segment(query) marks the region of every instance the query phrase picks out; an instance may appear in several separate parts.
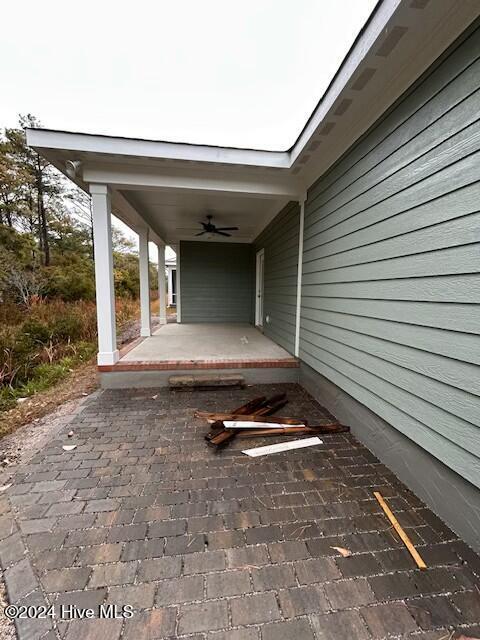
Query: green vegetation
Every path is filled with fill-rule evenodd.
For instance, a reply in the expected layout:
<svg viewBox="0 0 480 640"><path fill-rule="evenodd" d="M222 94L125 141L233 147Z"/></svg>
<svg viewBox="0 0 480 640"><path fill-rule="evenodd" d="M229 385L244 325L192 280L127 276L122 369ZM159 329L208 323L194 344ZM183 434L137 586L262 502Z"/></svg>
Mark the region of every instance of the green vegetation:
<svg viewBox="0 0 480 640"><path fill-rule="evenodd" d="M89 196L72 186L59 172L26 146L23 126L40 126L32 116L21 117L18 129L6 129L0 137L0 411L10 408L21 398L46 389L65 377L78 365L91 359L96 350L96 318L91 206ZM132 243L115 229L114 234L114 271L117 299L117 319L119 328L137 314L139 290L138 259ZM156 270L151 271L152 287L156 287Z"/></svg>

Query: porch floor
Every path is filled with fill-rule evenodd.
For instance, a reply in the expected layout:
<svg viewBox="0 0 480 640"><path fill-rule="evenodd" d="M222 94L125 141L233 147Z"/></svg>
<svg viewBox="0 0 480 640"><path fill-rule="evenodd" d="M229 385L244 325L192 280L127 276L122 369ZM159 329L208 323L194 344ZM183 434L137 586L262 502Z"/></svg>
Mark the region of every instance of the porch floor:
<svg viewBox="0 0 480 640"><path fill-rule="evenodd" d="M208 323L182 324L170 323L157 328L152 336L144 339L122 356L120 362L154 362L177 361L193 362L204 361L247 361L292 359L291 354L264 335L256 328L247 324Z"/></svg>
<svg viewBox="0 0 480 640"><path fill-rule="evenodd" d="M479 579L480 559L379 461L350 434L323 436L320 446L259 458L248 458L240 449L265 443L268 439L238 440L220 453L209 449L204 440L205 424L192 416L195 409L222 410L240 405L255 396L287 392L290 402L282 413L303 416L315 424L326 418L320 406L298 385L265 385L247 389L181 393L158 389L108 390L90 397L74 420L18 471L1 495L0 558L11 604L56 604L56 618L18 620L19 638L63 638L67 640L181 638L187 640L369 640L394 637L403 640L436 640L479 635L480 612ZM102 603L134 606L132 619L79 619L61 622L59 605L96 608ZM373 497L373 490L381 491L428 565L427 571L419 571ZM343 558L336 547L348 548L353 555ZM77 446L73 451L62 450L65 444Z"/></svg>

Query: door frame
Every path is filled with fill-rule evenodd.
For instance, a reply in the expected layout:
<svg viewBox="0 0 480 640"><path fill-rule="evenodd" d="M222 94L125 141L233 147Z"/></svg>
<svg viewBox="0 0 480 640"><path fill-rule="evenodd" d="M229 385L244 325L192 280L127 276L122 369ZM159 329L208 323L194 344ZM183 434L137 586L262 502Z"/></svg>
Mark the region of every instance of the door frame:
<svg viewBox="0 0 480 640"><path fill-rule="evenodd" d="M264 274L265 262L264 258L265 250L261 249L256 254L256 269L255 292L255 325L261 329L263 329L263 314L264 292Z"/></svg>

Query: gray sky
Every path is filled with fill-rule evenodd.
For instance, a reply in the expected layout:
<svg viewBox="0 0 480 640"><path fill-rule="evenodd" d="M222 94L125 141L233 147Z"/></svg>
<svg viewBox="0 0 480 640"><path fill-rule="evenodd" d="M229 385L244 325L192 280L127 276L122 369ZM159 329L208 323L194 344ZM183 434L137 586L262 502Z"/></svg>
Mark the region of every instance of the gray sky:
<svg viewBox="0 0 480 640"><path fill-rule="evenodd" d="M104 0L84 0L81 4L56 0L9 0L2 3L2 36L0 40L1 81L0 126L14 126L18 113L34 113L46 127L136 137L279 150L290 148L375 4L374 0L138 0L131 2Z"/></svg>
<svg viewBox="0 0 480 640"><path fill-rule="evenodd" d="M0 40L0 127L16 126L18 114L32 113L48 128L165 140L277 150L287 149L293 144L375 4L375 0L137 0L84 0L81 4L57 0L10 0L2 3L2 36Z"/></svg>

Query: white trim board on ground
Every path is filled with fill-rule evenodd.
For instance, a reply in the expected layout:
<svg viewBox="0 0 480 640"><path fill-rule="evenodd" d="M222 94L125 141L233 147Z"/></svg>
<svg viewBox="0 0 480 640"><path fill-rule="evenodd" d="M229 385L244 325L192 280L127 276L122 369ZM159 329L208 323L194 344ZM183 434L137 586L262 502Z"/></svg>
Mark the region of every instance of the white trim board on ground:
<svg viewBox="0 0 480 640"><path fill-rule="evenodd" d="M305 423L300 422L295 424L271 423L264 422L246 421L234 421L225 420L223 423L226 429L264 429L293 428L291 427L299 428L306 427Z"/></svg>
<svg viewBox="0 0 480 640"><path fill-rule="evenodd" d="M303 439L287 442L278 443L276 444L263 446L241 451L245 454L251 457L255 457L297 449L316 445L324 443L317 437Z"/></svg>

